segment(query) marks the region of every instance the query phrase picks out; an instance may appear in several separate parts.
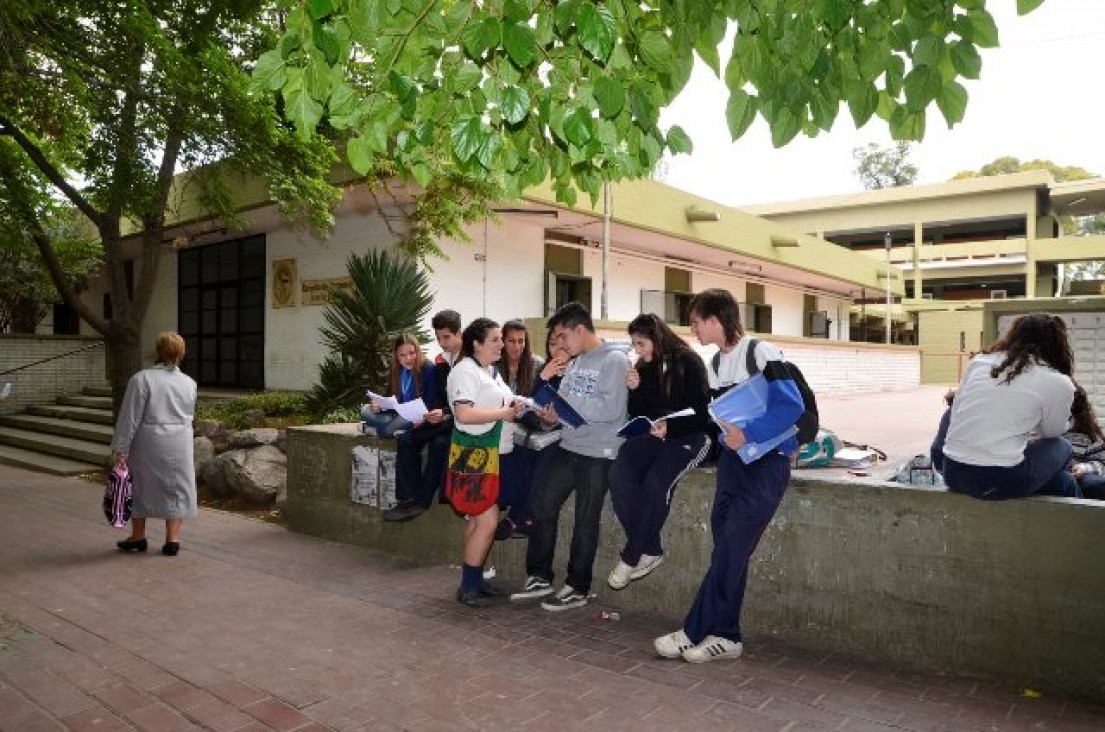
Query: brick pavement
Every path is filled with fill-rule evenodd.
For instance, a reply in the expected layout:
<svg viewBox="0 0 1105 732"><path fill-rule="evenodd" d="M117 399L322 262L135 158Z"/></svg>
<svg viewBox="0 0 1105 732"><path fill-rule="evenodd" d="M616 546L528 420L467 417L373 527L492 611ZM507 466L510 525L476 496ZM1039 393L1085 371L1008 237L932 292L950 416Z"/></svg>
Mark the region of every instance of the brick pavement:
<svg viewBox="0 0 1105 732"><path fill-rule="evenodd" d="M673 628L672 620L622 610L620 622L599 619L601 609L618 610L609 591L586 609L553 615L534 607L499 606L472 612L450 599L458 571L444 567L418 568L363 550L289 533L277 526L207 509L186 526L181 556L117 555L112 542L119 537L99 516L99 486L0 467L0 730L20 732L43 730L384 730L722 730L1100 730L1105 728L1105 708L1066 700L1052 694L1026 700L1013 685L913 673L836 654L812 653L753 635L744 660L696 666L658 659L651 653L650 638Z"/></svg>

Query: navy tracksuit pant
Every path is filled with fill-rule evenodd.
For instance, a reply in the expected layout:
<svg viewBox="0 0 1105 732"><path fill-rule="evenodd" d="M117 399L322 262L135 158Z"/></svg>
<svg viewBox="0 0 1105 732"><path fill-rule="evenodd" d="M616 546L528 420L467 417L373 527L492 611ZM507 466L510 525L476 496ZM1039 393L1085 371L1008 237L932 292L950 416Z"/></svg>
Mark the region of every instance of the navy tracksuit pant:
<svg viewBox="0 0 1105 732"><path fill-rule="evenodd" d="M621 447L610 471L610 486L613 509L626 534L626 543L620 555L625 564L636 567L642 555L662 556L661 532L669 513L671 497L678 480L690 469L702 463L708 455L711 438L702 432L663 440L647 434L627 439Z"/></svg>
<svg viewBox="0 0 1105 732"><path fill-rule="evenodd" d="M694 603L684 621L684 630L691 642L697 644L710 634L736 641L741 641L740 616L745 591L750 558L783 497L790 478L790 458L775 450L746 466L734 451L722 447L718 463L717 488L711 515L711 527L714 545L710 566L701 584Z"/></svg>

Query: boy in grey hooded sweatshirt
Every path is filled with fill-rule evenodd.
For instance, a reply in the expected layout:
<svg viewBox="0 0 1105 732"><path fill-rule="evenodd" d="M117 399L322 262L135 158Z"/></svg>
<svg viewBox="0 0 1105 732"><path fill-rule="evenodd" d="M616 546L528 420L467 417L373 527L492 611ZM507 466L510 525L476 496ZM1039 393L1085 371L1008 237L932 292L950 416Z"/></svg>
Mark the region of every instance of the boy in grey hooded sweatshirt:
<svg viewBox="0 0 1105 732"><path fill-rule="evenodd" d="M585 426L564 429L555 453L535 478L533 502L534 522L527 550L527 580L522 590L511 597L515 600L535 599L553 594L553 563L560 509L572 493L576 493L575 523L565 586L541 604L545 610L556 611L587 605L599 535L602 509L609 485L608 473L623 440L615 434L627 419L627 396L626 377L629 361L625 350L603 343L596 335L590 314L583 305L574 301L559 308L547 322L554 343L563 344L575 358L564 374L558 393L586 420ZM542 418L556 420L555 409L549 408Z"/></svg>

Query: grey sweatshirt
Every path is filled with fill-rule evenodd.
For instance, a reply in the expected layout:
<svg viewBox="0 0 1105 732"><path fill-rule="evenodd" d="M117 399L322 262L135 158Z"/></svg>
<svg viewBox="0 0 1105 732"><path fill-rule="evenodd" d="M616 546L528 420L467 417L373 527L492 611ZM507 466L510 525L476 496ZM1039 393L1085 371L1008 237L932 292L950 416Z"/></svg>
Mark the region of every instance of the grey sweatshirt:
<svg viewBox="0 0 1105 732"><path fill-rule="evenodd" d="M623 349L605 343L586 353L582 353L570 364L563 377L559 390L560 395L574 407L588 423L580 428L566 428L562 430L561 445L564 449L583 456L614 459L623 441L615 432L627 421L627 398L626 374L629 367L629 360Z"/></svg>

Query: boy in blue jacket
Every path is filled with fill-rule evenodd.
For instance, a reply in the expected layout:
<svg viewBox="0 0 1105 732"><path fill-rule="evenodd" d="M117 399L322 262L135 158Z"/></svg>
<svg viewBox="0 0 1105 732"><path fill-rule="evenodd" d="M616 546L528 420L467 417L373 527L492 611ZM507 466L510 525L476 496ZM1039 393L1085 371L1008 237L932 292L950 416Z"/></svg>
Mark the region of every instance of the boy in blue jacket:
<svg viewBox="0 0 1105 732"><path fill-rule="evenodd" d="M755 348L756 364L768 382L767 408L764 415L742 428L725 424L717 470L717 487L711 515L711 527L714 544L710 565L681 629L655 639L654 648L664 658L680 658L693 663L738 658L742 651L740 618L750 558L782 499L790 477L791 456L799 448L793 436L747 465L736 453L746 442L766 442L793 426L804 411L802 396L782 362L782 353L770 343L758 342ZM695 295L690 304L691 329L702 345L717 345L722 352L716 368L707 368L713 397L749 378L746 357L751 338L744 334L736 301L728 291L712 288Z"/></svg>

